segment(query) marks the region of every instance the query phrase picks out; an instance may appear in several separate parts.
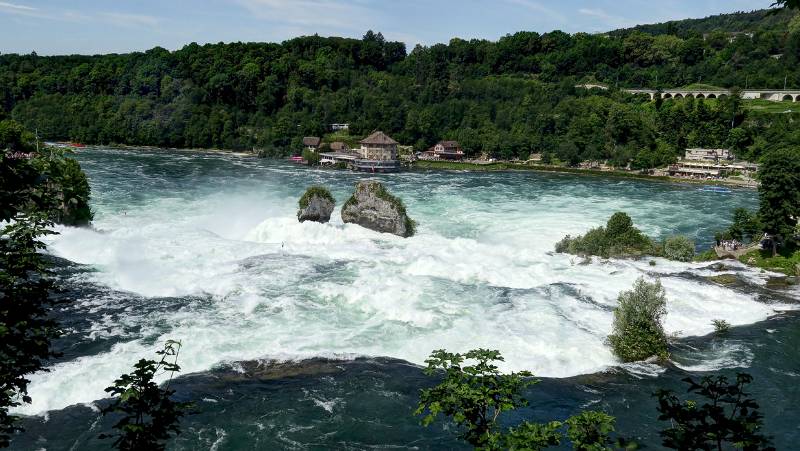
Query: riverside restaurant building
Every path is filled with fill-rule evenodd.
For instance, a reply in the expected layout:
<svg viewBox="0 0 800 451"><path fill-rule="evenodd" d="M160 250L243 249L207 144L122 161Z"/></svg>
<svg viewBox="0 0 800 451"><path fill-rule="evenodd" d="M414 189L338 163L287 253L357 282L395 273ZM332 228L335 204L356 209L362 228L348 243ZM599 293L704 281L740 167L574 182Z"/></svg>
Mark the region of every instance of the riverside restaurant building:
<svg viewBox="0 0 800 451"><path fill-rule="evenodd" d="M377 131L360 141L361 148L356 151L341 150L321 154L321 164L343 164L352 169L365 172L398 172L401 167L398 158L398 143L390 137L381 131Z"/></svg>

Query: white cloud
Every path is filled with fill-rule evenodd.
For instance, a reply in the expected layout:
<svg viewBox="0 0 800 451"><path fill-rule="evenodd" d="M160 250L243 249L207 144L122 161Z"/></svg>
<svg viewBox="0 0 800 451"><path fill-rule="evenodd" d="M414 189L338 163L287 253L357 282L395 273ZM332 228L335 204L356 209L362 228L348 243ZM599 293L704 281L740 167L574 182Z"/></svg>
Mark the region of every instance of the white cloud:
<svg viewBox="0 0 800 451"><path fill-rule="evenodd" d="M17 4L6 2L0 1L0 9L2 9L20 12L25 11L35 11L38 9L24 5Z"/></svg>
<svg viewBox="0 0 800 451"><path fill-rule="evenodd" d="M13 3L2 1L0 1L0 14L6 14L15 15L21 17L44 17L45 15L37 8L32 7L20 4Z"/></svg>
<svg viewBox="0 0 800 451"><path fill-rule="evenodd" d="M596 8L578 8L578 13L582 15L600 19L605 26L613 27L626 26L630 26L634 24L631 20L618 16L613 15L608 13L602 9Z"/></svg>
<svg viewBox="0 0 800 451"><path fill-rule="evenodd" d="M524 7L531 10L548 16L551 20L555 20L563 23L566 22L566 16L553 9L550 8L537 1L531 0L505 0L509 3Z"/></svg>
<svg viewBox="0 0 800 451"><path fill-rule="evenodd" d="M584 15L596 17L604 19L612 19L613 17L601 9L596 9L582 8L578 10L579 13Z"/></svg>
<svg viewBox="0 0 800 451"><path fill-rule="evenodd" d="M161 22L160 18L152 16L137 14L110 12L98 13L98 17L102 20L115 25L129 27L155 27Z"/></svg>
<svg viewBox="0 0 800 451"><path fill-rule="evenodd" d="M369 27L370 10L362 6L352 4L339 0L237 0L237 2L259 18L268 20L272 22L308 27L328 27L349 30L367 30L363 27ZM318 31L312 29L305 32L313 32Z"/></svg>

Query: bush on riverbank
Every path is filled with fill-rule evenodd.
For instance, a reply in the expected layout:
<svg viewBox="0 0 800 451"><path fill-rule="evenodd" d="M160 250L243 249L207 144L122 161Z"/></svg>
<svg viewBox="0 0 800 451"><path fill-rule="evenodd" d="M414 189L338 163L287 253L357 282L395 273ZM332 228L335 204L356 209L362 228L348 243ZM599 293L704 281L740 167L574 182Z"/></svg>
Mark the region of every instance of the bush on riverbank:
<svg viewBox="0 0 800 451"><path fill-rule="evenodd" d="M33 135L13 120L5 120L0 122L0 168L0 202L3 217L10 217L19 212L30 214L46 214L49 219L57 223L75 226L88 224L93 217L89 206L90 188L87 178L76 160L66 157L63 150L49 147L38 147Z"/></svg>
<svg viewBox="0 0 800 451"><path fill-rule="evenodd" d="M584 256L600 256L605 258L620 257L637 257L653 253L654 247L652 240L634 227L630 216L623 212L616 212L608 221L605 227L599 227L591 230L584 235L575 237L567 236L556 244L555 251Z"/></svg>
<svg viewBox="0 0 800 451"><path fill-rule="evenodd" d="M688 262L692 261L695 255L695 243L685 236L679 235L667 238L664 243L663 248L663 256L668 259L684 262Z"/></svg>
<svg viewBox="0 0 800 451"><path fill-rule="evenodd" d="M640 277L635 283L632 290L620 293L617 307L614 311L614 317L612 333L608 338L615 355L625 362L641 361L653 356L663 359L668 358L667 339L661 320L666 313L666 298L665 291L660 282L650 283Z"/></svg>
<svg viewBox="0 0 800 451"><path fill-rule="evenodd" d="M309 166L319 166L321 159L320 153L308 149L304 149L302 153L302 158L306 161Z"/></svg>

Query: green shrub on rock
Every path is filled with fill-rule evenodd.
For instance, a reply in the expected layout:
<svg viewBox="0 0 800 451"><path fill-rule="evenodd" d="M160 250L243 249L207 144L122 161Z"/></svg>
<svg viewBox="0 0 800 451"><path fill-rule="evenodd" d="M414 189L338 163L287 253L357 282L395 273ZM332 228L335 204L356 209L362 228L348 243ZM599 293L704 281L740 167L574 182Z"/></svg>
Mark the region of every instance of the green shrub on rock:
<svg viewBox="0 0 800 451"><path fill-rule="evenodd" d="M299 201L299 209L297 213L297 217L300 222L310 221L322 223L328 223L335 206L335 200L330 191L323 187L318 186L314 186L307 189Z"/></svg>
<svg viewBox="0 0 800 451"><path fill-rule="evenodd" d="M731 327L730 323L723 319L715 319L711 321L717 335L725 335L730 331Z"/></svg>
<svg viewBox="0 0 800 451"><path fill-rule="evenodd" d="M301 198L299 200L299 208L304 209L308 207L310 199L314 197L319 197L327 200L331 202L331 203L335 203L335 199L328 189L320 186L313 186L308 188Z"/></svg>
<svg viewBox="0 0 800 451"><path fill-rule="evenodd" d="M693 260L695 253L695 243L685 236L680 235L669 237L664 243L664 256L669 259L684 262L688 262Z"/></svg>
<svg viewBox="0 0 800 451"><path fill-rule="evenodd" d="M620 293L617 308L615 307L612 334L608 337L614 353L624 362L641 361L653 356L664 359L668 358L667 339L661 321L666 312L666 299L665 292L660 282L650 283L640 277L635 283L632 290Z"/></svg>
<svg viewBox="0 0 800 451"><path fill-rule="evenodd" d="M611 217L605 226L589 230L585 235L572 238L568 236L556 244L556 252L564 252L577 255L590 256L600 256L605 258L620 257L635 257L653 253L653 246L651 239L634 227L630 216L623 212L618 212Z"/></svg>

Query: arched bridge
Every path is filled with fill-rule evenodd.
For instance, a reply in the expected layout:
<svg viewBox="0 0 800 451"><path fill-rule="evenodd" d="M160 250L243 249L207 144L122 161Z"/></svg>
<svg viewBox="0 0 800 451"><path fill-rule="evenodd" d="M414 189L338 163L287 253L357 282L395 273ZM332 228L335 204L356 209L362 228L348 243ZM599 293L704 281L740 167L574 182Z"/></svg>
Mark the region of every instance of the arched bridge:
<svg viewBox="0 0 800 451"><path fill-rule="evenodd" d="M681 98L711 99L722 98L730 95L730 90L703 90L681 89L670 89L659 92L655 90L647 89L624 89L624 91L634 94L647 94L653 101L659 94L662 99ZM760 99L778 102L784 101L789 102L800 102L800 90L758 90L749 89L740 91L742 99Z"/></svg>

